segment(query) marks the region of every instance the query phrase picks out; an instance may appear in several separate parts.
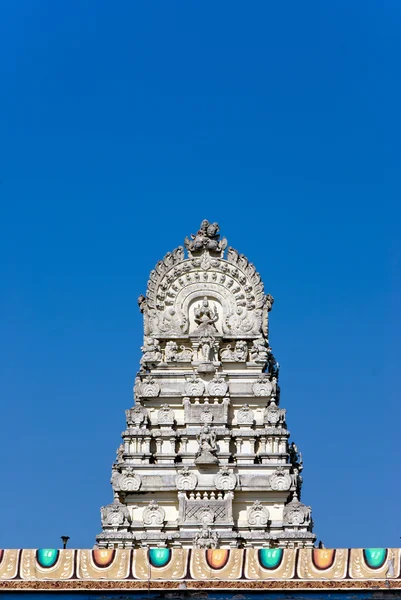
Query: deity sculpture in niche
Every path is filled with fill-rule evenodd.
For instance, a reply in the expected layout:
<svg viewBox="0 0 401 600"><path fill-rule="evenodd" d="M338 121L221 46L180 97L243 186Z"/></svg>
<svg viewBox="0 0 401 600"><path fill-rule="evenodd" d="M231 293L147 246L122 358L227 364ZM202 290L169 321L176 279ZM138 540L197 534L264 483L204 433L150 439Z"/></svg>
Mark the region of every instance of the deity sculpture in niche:
<svg viewBox="0 0 401 600"><path fill-rule="evenodd" d="M196 453L195 464L216 464L219 462L216 455L218 450L216 440L216 434L207 424L201 428L201 432L197 435L197 439L199 446L198 452Z"/></svg>
<svg viewBox="0 0 401 600"><path fill-rule="evenodd" d="M216 306L213 310L209 304L207 296L205 296L203 300L199 305L195 307L194 314L194 319L198 326L196 332L201 335L206 335L216 333L217 331L215 324L219 317Z"/></svg>

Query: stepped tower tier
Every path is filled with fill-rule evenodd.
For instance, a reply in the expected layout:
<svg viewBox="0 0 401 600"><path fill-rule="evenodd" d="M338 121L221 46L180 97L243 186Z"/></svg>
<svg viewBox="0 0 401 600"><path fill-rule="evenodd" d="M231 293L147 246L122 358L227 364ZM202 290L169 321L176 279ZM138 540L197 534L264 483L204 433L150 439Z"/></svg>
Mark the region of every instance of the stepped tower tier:
<svg viewBox="0 0 401 600"><path fill-rule="evenodd" d="M220 239L218 224L203 220L198 232L185 239L185 245L166 255L150 274L146 296L140 296L138 302L144 321L144 337L140 367L134 386L134 406L126 411L126 426L112 471L113 503L101 508L102 532L96 537L99 548L153 546L216 548L221 547L311 547L315 539L310 508L301 502L302 473L302 457L295 443L290 444L285 411L280 402L279 368L268 339L268 321L274 298L265 294L262 281L253 264L227 244L226 238Z"/></svg>

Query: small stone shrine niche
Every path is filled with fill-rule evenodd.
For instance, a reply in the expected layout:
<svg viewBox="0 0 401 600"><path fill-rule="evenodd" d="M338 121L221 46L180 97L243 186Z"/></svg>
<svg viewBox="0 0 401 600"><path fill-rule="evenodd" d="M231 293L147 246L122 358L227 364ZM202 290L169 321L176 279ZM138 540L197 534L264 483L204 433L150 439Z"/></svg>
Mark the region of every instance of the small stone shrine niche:
<svg viewBox="0 0 401 600"><path fill-rule="evenodd" d="M97 548L160 547L232 548L251 547L313 547L311 508L301 502L303 460L295 442L289 442L285 410L280 403L279 367L269 342L269 313L273 305L273 298L266 294L259 274L245 256L228 246L226 239L220 237L218 224L203 220L198 231L185 239L184 245L166 254L151 271L146 294L139 297L138 304L143 317L144 333L139 370L135 380L133 406L126 411L126 425L112 470L113 502L101 508L102 531L97 537Z"/></svg>

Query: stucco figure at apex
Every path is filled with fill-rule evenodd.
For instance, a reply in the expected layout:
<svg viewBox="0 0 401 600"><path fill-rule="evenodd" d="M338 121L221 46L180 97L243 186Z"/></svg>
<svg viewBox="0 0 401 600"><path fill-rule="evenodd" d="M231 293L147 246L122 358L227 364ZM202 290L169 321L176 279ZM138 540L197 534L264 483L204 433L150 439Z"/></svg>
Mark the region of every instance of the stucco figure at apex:
<svg viewBox="0 0 401 600"><path fill-rule="evenodd" d="M97 537L98 549L126 548L205 549L209 551L227 549L312 548L315 540L311 510L301 502L303 457L294 442L290 443L285 409L281 407L279 368L269 341L269 313L273 305L273 297L265 292L261 277L252 263L220 237L218 224L203 220L198 231L185 239L184 245L166 254L151 271L146 294L139 297L138 302L144 321L144 335L140 365L134 388L134 406L126 411L126 428L122 434L123 444L112 467L113 504L101 507L102 531Z"/></svg>

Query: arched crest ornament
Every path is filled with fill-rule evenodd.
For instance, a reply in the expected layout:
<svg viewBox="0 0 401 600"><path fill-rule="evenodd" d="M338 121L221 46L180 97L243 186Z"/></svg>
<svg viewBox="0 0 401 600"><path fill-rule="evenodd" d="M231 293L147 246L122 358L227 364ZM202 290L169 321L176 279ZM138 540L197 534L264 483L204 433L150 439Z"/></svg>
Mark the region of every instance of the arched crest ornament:
<svg viewBox="0 0 401 600"><path fill-rule="evenodd" d="M240 425L245 425L249 426L253 425L254 421L254 413L251 409L248 404L244 404L239 410L237 414L237 424Z"/></svg>
<svg viewBox="0 0 401 600"><path fill-rule="evenodd" d="M157 415L157 419L158 425L173 426L175 419L175 414L174 412L168 404L163 404L159 410Z"/></svg>
<svg viewBox="0 0 401 600"><path fill-rule="evenodd" d="M144 379L135 385L135 392L141 399L141 397L145 398L156 397L160 394L160 386L151 375L142 378Z"/></svg>
<svg viewBox="0 0 401 600"><path fill-rule="evenodd" d="M226 260L224 255L227 244L225 238L220 239L218 225L204 220L198 232L184 242L189 257L185 258L184 249L180 247L168 254L158 263L150 275L146 297L140 296L138 302L140 309L144 316L144 329L145 339L149 336L159 339L175 337L179 338L196 331L204 318L199 307L206 294L210 312L205 330L234 338L268 336L268 315L273 303L273 297L264 294L263 283L253 264L232 248L228 248ZM145 362L159 360L159 348L144 344Z"/></svg>
<svg viewBox="0 0 401 600"><path fill-rule="evenodd" d="M185 391L186 395L191 396L201 396L205 389L205 385L203 381L198 377L194 374L187 379L185 386Z"/></svg>
<svg viewBox="0 0 401 600"><path fill-rule="evenodd" d="M133 408L126 410L126 415L127 425L130 427L142 428L146 428L149 418L147 409L140 404L136 404Z"/></svg>
<svg viewBox="0 0 401 600"><path fill-rule="evenodd" d="M258 397L263 396L270 396L273 388L271 382L266 374L263 374L259 377L257 382L253 384L252 389L254 395Z"/></svg>
<svg viewBox="0 0 401 600"><path fill-rule="evenodd" d="M248 508L247 513L247 518L248 524L252 527L258 528L259 527L264 528L267 526L269 519L269 512L267 508L261 504L260 500L256 500L252 506Z"/></svg>
<svg viewBox="0 0 401 600"><path fill-rule="evenodd" d="M264 415L264 423L275 426L275 425L282 424L285 422L286 409L280 409L277 405L274 399L269 405L269 406L265 408Z"/></svg>
<svg viewBox="0 0 401 600"><path fill-rule="evenodd" d="M285 471L283 467L277 467L276 471L271 475L270 480L270 488L275 491L287 491L290 489L292 481L291 480L291 476Z"/></svg>
<svg viewBox="0 0 401 600"><path fill-rule="evenodd" d="M232 471L232 470L227 467L222 467L214 478L214 482L216 490L229 491L234 490L237 484L237 479L236 475Z"/></svg>
<svg viewBox="0 0 401 600"><path fill-rule="evenodd" d="M311 521L311 507L305 505L299 501L297 495L294 493L293 499L291 501L288 505L284 507L283 516L283 520L290 525L298 526L301 525L309 525Z"/></svg>
<svg viewBox="0 0 401 600"><path fill-rule="evenodd" d="M112 503L114 504L101 507L101 515L102 525L106 530L109 528L117 528L123 526L129 525L131 523L131 519L129 511L127 507L119 502Z"/></svg>
<svg viewBox="0 0 401 600"><path fill-rule="evenodd" d="M178 472L175 478L175 482L177 490L182 491L188 491L196 489L197 484L198 482L198 478L196 472L190 471L188 467L185 467Z"/></svg>
<svg viewBox="0 0 401 600"><path fill-rule="evenodd" d="M148 506L144 509L143 513L142 518L144 524L150 526L163 526L165 519L165 510L159 506L156 500L151 500Z"/></svg>
<svg viewBox="0 0 401 600"><path fill-rule="evenodd" d="M123 473L119 481L119 487L120 491L128 492L137 491L140 489L142 483L141 478L133 469L128 467Z"/></svg>
<svg viewBox="0 0 401 600"><path fill-rule="evenodd" d="M216 374L208 386L208 394L212 396L225 396L228 390L228 385L225 380L224 376L217 373Z"/></svg>

